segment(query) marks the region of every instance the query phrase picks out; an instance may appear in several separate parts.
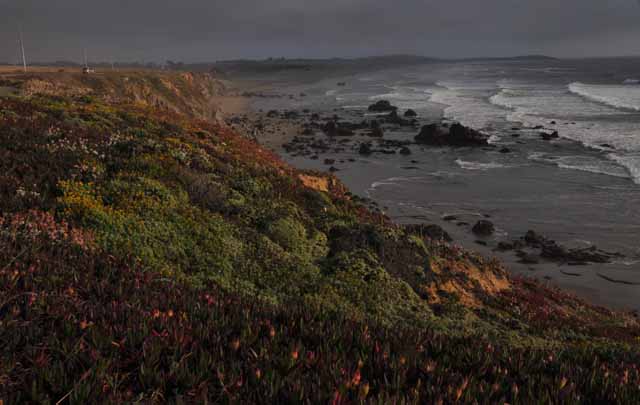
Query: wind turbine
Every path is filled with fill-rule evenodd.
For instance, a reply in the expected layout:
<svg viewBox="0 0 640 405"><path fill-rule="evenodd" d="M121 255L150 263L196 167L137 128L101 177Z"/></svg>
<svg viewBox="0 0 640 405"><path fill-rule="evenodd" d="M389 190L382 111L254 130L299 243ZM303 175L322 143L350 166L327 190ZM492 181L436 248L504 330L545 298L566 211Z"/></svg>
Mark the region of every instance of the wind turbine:
<svg viewBox="0 0 640 405"><path fill-rule="evenodd" d="M19 40L20 44L21 52L23 67L23 71L27 73L27 65L26 61L24 45L22 28L20 25L19 34Z"/></svg>
<svg viewBox="0 0 640 405"><path fill-rule="evenodd" d="M82 70L84 74L89 74L94 73L94 70L89 67L87 55L86 48L83 49L84 61L84 65L83 70Z"/></svg>

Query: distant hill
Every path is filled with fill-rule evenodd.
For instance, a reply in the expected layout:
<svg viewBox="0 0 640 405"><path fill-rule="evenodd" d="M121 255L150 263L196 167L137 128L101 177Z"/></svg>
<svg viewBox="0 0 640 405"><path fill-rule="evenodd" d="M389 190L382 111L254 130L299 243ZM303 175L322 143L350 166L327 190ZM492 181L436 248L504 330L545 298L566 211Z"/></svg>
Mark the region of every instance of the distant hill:
<svg viewBox="0 0 640 405"><path fill-rule="evenodd" d="M460 62L469 61L546 61L551 61L560 60L556 58L543 55L522 55L524 56L502 57L480 57L468 58L454 59L450 59L450 61L456 61Z"/></svg>

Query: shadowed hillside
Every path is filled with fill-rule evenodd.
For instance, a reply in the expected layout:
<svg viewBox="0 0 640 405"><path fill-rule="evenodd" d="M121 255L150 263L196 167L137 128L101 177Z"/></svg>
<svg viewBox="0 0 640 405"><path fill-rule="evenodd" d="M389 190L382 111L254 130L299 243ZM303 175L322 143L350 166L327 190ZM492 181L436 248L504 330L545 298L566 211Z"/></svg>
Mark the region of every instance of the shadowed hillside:
<svg viewBox="0 0 640 405"><path fill-rule="evenodd" d="M37 78L13 84L23 95L0 99L0 325L0 397L9 403L24 402L214 402L453 403L457 401L488 403L568 402L632 402L640 398L637 318L593 306L569 295L526 280L512 279L499 263L432 238L425 226L401 227L370 211L332 175L297 171L266 150L221 125L191 117L211 117L203 107L214 85L209 78L184 74L131 76L115 78L70 76L50 81Z"/></svg>

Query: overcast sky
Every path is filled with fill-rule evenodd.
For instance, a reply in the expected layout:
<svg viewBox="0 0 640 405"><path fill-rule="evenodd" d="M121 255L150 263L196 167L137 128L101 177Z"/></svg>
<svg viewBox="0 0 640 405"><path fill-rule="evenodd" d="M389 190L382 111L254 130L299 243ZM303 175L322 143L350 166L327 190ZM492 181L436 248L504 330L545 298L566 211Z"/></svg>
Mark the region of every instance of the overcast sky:
<svg viewBox="0 0 640 405"><path fill-rule="evenodd" d="M272 56L302 57L358 56L404 53L443 57L500 56L531 54L574 57L589 56L640 55L640 6L637 0L104 0L0 0L0 61L16 62L18 55L18 29L22 23L28 56L32 60L82 60L82 48L88 48L90 59L163 61L169 59L193 62L245 57L260 58Z"/></svg>

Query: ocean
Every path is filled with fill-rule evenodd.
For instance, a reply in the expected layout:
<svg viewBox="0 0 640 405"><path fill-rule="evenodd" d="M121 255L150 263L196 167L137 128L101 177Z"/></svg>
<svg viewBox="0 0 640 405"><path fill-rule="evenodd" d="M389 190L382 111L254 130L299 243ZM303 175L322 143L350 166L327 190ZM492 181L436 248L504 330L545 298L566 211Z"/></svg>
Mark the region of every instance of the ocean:
<svg viewBox="0 0 640 405"><path fill-rule="evenodd" d="M402 223L422 222L437 223L451 233L457 243L485 254L499 257L512 272L562 286L602 304L624 308L640 309L640 58L565 60L538 59L443 62L320 80L314 83L292 85L288 92L304 92L308 97L292 102L287 99L269 107L287 109L304 109L338 115L341 120L356 122L373 115L365 110L376 100L388 100L402 110L411 108L416 111L422 124L443 120L456 121L487 133L497 148L437 148L411 145L412 156L376 154L364 157L357 154L358 143L369 139L352 139L350 148L312 160L302 156L283 156L297 167L326 170L323 158L335 159L339 177L355 192L373 199L395 220ZM520 263L513 253L500 253L493 250L498 242L517 239L531 229L570 247L597 247L625 255L612 263L573 267L549 263L533 266ZM490 218L498 228L495 236L480 243L469 229L480 218ZM405 128L385 133L387 139L412 140L418 131ZM545 142L539 134L558 131L559 139ZM458 223L443 221L449 214L458 217ZM500 148L508 148L511 153L499 153Z"/></svg>

